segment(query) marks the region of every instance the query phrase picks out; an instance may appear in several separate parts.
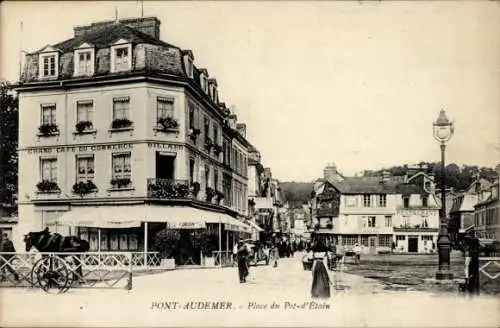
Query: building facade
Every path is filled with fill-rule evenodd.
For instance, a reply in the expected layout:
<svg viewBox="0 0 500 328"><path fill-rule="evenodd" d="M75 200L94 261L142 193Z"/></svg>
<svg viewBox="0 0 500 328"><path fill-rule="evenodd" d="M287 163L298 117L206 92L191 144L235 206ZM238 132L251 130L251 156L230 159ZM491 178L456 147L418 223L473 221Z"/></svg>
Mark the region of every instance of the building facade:
<svg viewBox="0 0 500 328"><path fill-rule="evenodd" d="M439 220L439 207L433 193L433 178L422 172L416 172L404 177L397 177L386 174L379 177L345 177L338 173L335 165L330 164L325 168L323 179L319 179L315 184L312 202L313 218L313 229L317 232L330 235L333 241L351 247L358 243L364 253L384 253L389 252L412 253L432 253L436 246Z"/></svg>
<svg viewBox="0 0 500 328"><path fill-rule="evenodd" d="M492 184L491 184L489 189L485 189L481 190L477 204L474 205L474 234L476 238L498 241L500 241L500 216L499 201L500 189L499 178ZM497 165L497 172L500 177L500 165Z"/></svg>
<svg viewBox="0 0 500 328"><path fill-rule="evenodd" d="M74 28L74 37L26 55L24 71L18 87L20 115L19 128L19 224L22 231L36 231L46 227L63 234L79 234L90 241L92 250L149 250L154 234L165 227L181 230L189 238L192 230L209 229L218 224L224 245L218 246L227 249L234 234L249 233L249 228L239 219L246 215L246 164L248 142L236 129L229 109L219 100L217 81L208 75L207 70L195 67L193 53L160 40L160 21L153 17L106 22L100 22Z"/></svg>

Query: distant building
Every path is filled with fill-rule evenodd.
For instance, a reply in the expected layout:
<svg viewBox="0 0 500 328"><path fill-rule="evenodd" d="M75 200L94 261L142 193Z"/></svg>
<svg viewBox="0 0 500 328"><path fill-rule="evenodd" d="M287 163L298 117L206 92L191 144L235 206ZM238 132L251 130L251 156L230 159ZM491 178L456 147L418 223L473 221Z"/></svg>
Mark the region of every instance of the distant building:
<svg viewBox="0 0 500 328"><path fill-rule="evenodd" d="M312 200L313 214L313 229L317 232L330 235L334 241L350 247L359 244L365 253L389 252L414 253L427 253L435 251L438 233L439 217L439 207L434 192L434 182L432 176L424 172L426 168L417 168L410 170L408 176L390 176L386 173L379 177L344 177L336 171L336 166L330 163L324 171L324 177L315 183L314 196Z"/></svg>
<svg viewBox="0 0 500 328"><path fill-rule="evenodd" d="M479 238L500 241L500 220L499 199L500 189L498 177L497 180L491 185L489 190L482 190L479 196L479 201L474 207L474 235ZM500 177L500 165L497 165L497 171Z"/></svg>
<svg viewBox="0 0 500 328"><path fill-rule="evenodd" d="M472 229L475 225L474 218L474 206L479 202L484 191L489 191L491 187L491 183L485 179L480 179L478 178L464 191L454 195L452 204L450 211L448 230L452 245L456 245L460 243L462 235L468 230Z"/></svg>

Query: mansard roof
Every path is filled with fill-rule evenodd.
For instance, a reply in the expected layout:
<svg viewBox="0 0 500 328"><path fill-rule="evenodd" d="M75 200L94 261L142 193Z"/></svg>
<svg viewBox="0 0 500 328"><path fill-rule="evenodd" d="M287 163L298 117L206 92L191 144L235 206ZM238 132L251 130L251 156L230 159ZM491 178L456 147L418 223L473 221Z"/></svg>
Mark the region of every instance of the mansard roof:
<svg viewBox="0 0 500 328"><path fill-rule="evenodd" d="M154 38L136 29L134 29L119 22L115 22L115 23L98 27L89 32L83 34L61 42L52 46L59 49L64 53L71 52L81 44L86 43L93 45L97 48L104 48L112 46L113 43L121 39L127 40L133 44L138 44L143 43L161 46L179 48L165 42Z"/></svg>

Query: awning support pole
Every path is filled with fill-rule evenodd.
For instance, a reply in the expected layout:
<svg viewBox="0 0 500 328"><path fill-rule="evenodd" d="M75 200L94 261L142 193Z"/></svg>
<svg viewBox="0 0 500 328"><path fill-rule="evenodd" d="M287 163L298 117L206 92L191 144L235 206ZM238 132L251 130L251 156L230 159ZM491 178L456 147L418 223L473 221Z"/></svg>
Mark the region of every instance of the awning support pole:
<svg viewBox="0 0 500 328"><path fill-rule="evenodd" d="M101 228L98 228L98 252L101 252Z"/></svg>
<svg viewBox="0 0 500 328"><path fill-rule="evenodd" d="M219 267L222 267L222 257L221 250L222 244L221 246L222 238L222 224L220 220L219 221L219 253Z"/></svg>
<svg viewBox="0 0 500 328"><path fill-rule="evenodd" d="M147 260L148 242L148 222L144 222L144 266L147 266Z"/></svg>

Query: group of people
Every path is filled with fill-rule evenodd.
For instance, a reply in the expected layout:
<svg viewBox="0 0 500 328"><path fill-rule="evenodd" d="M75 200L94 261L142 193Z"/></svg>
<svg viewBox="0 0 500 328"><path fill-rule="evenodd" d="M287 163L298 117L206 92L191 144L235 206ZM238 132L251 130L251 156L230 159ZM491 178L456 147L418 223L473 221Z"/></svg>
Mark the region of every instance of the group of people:
<svg viewBox="0 0 500 328"><path fill-rule="evenodd" d="M240 283L246 283L246 279L249 274L249 268L250 256L252 251L246 243L240 240L233 248L233 255L237 264L238 268L238 274ZM274 244L262 246L264 254L268 257L274 268L278 266L279 252L278 247ZM258 249L254 249L253 252L254 252L253 256L257 256Z"/></svg>

